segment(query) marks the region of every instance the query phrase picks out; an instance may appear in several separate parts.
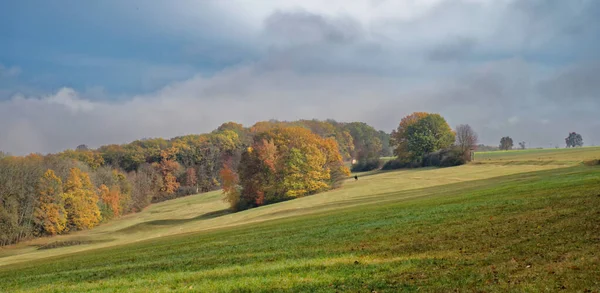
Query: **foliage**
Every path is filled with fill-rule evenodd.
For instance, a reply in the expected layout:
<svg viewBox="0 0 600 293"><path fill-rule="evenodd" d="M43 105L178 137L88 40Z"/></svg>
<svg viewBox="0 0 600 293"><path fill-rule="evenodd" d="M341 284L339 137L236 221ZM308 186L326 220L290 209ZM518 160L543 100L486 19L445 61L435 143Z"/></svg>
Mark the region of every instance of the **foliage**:
<svg viewBox="0 0 600 293"><path fill-rule="evenodd" d="M381 170L387 171L392 170L394 170L406 168L413 167L412 164L405 161L402 161L396 158L395 159L389 160L385 162L381 168Z"/></svg>
<svg viewBox="0 0 600 293"><path fill-rule="evenodd" d="M523 141L518 143L521 150L522 148L522 150L526 149L526 143L527 142Z"/></svg>
<svg viewBox="0 0 600 293"><path fill-rule="evenodd" d="M600 207L597 195L598 167L577 167L521 174L468 182L460 182L429 188L405 190L388 176L401 177L402 173L370 176L362 190L351 189L353 197L329 210L322 210L323 205L305 206L299 204L286 211L278 210L274 206L241 215L236 219L243 224L231 228L231 217L223 217L229 226L189 233L71 254L66 257L38 259L21 264L0 267L0 292L32 292L99 291L117 292L141 290L166 291L235 292L268 291L308 292L329 291L354 292L450 291L521 292L567 291L580 292L594 292L598 286L597 269L598 264L597 223ZM275 214L287 213L285 219L265 221ZM307 210L311 213L297 217L296 210ZM182 226L172 226L173 231Z"/></svg>
<svg viewBox="0 0 600 293"><path fill-rule="evenodd" d="M162 176L162 183L160 189L161 193L159 198L155 198L154 201L159 201L168 198L176 192L180 185L180 183L176 181L177 173L180 169L180 165L174 160L175 153L175 149L170 149L161 151L161 161L152 165Z"/></svg>
<svg viewBox="0 0 600 293"><path fill-rule="evenodd" d="M565 140L567 148L572 147L582 147L583 145L583 139L581 135L582 134L578 134L575 132L570 132L568 137Z"/></svg>
<svg viewBox="0 0 600 293"><path fill-rule="evenodd" d="M381 158L382 157L389 157L393 155L393 150L390 144L391 135L381 130L379 131L378 131L380 142L381 140L382 145L382 149L380 153Z"/></svg>
<svg viewBox="0 0 600 293"><path fill-rule="evenodd" d="M332 139L323 138L302 127L279 127L256 134L253 145L246 150L242 155L238 169L237 176L229 167L225 166L221 173L226 199L235 211L288 199L312 194L338 186L344 173L347 177L349 172L342 162L337 143Z"/></svg>
<svg viewBox="0 0 600 293"><path fill-rule="evenodd" d="M449 147L455 140L455 135L444 118L438 114L433 114L422 112L415 112L403 118L399 124L398 128L392 132L391 136L390 143L395 148L394 153L399 160L407 163L413 161L419 161L425 154Z"/></svg>
<svg viewBox="0 0 600 293"><path fill-rule="evenodd" d="M101 154L97 152L83 149L79 149L75 151L71 150L67 150L63 152L58 154L60 156L66 158L70 158L84 163L93 170L96 170L104 164L104 160Z"/></svg>
<svg viewBox="0 0 600 293"><path fill-rule="evenodd" d="M468 161L465 157L463 149L459 147L449 147L451 148L442 149L435 152L429 153L423 156L422 162L422 166L425 167L433 166L438 167L450 167L457 166L465 164Z"/></svg>
<svg viewBox="0 0 600 293"><path fill-rule="evenodd" d="M449 147L455 140L455 135L450 128L444 118L437 114L429 114L408 126L405 131L407 144L407 149L413 160L421 158L425 154L433 152Z"/></svg>
<svg viewBox="0 0 600 293"><path fill-rule="evenodd" d="M362 122L353 122L344 125L344 129L349 132L353 138L354 146L354 151L352 156L356 161L356 169L353 165L352 171L357 171L357 169L361 169L361 171L367 171L375 169L379 167L379 160L382 149L382 143L380 139L380 133L372 127Z"/></svg>
<svg viewBox="0 0 600 293"><path fill-rule="evenodd" d="M399 160L404 161L410 161L411 157L408 145L409 140L409 136L406 132L409 126L413 125L421 119L431 114L424 112L415 112L411 114L402 118L397 129L392 131L390 138L390 144L394 149L393 153L397 156Z"/></svg>
<svg viewBox="0 0 600 293"><path fill-rule="evenodd" d="M258 197L258 203L267 203L339 187L348 176L348 171L342 162L358 158L360 162L371 164L367 169L379 167L379 155L386 154L386 134L363 123L345 123L332 120L304 120L285 122L272 120L258 123L248 128L234 122L226 122L208 134L179 136L168 140L160 138L145 138L128 143L107 145L94 149L82 144L74 150L68 150L55 154L12 157L2 153L0 157L0 246L17 242L43 233L44 220L35 221L34 213L38 205L40 178L50 169L63 183L62 204L68 219L68 224L63 233L96 225L94 218L106 221L129 213L141 211L151 203L196 193L221 189L224 183L221 172L225 163L233 174L239 174L243 155L250 146L258 147L261 163L275 172L264 174L264 180L279 180L273 189ZM266 143L259 146L261 139L254 139L263 133L286 127L301 128L314 134L319 140L312 140L291 148L272 148L276 137L266 137ZM90 186L66 191L74 167L89 176ZM93 193L96 197L95 204L101 216L95 217L91 203ZM308 174L306 180L299 175L298 170L314 170L320 170ZM241 167L249 170L256 170L263 165ZM82 207L81 215L74 211ZM237 185L236 190L240 190L242 185Z"/></svg>
<svg viewBox="0 0 600 293"><path fill-rule="evenodd" d="M513 148L513 142L512 138L508 137L502 137L500 143L500 147L499 145L500 150L509 150Z"/></svg>
<svg viewBox="0 0 600 293"><path fill-rule="evenodd" d="M482 144L480 144L476 146L476 150L482 152L495 151L499 150L499 147L497 146L489 146Z"/></svg>
<svg viewBox="0 0 600 293"><path fill-rule="evenodd" d="M39 195L34 213L34 223L39 234L54 235L61 233L66 227L67 216L64 208L63 197L63 188L61 179L56 176L53 170L47 170L39 181L38 188L38 193Z"/></svg>
<svg viewBox="0 0 600 293"><path fill-rule="evenodd" d="M120 204L121 202L121 197L120 190L119 186L113 186L110 188L103 184L100 187L98 192L101 202L100 206L101 214L103 220L109 220L118 217L121 213L122 208Z"/></svg>
<svg viewBox="0 0 600 293"><path fill-rule="evenodd" d="M75 230L88 229L93 227L99 223L101 219L101 214L98 205L98 201L99 199L91 182L89 175L77 168L72 168L68 179L64 187L64 197L65 209L67 213L67 231Z"/></svg>

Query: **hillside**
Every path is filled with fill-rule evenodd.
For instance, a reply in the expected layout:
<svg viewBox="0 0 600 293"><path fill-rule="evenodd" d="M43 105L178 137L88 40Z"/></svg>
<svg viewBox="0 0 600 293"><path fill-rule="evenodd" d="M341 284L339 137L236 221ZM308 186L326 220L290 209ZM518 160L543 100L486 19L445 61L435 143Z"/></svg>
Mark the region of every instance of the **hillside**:
<svg viewBox="0 0 600 293"><path fill-rule="evenodd" d="M0 289L9 290L38 288L42 291L77 289L140 290L190 289L225 291L236 289L277 288L303 291L317 289L360 290L382 290L415 289L422 285L437 290L445 288L486 288L499 291L509 288L545 288L549 286L572 288L600 288L593 274L598 257L595 253L600 247L597 236L600 213L600 169L567 162L598 157L598 148L588 148L574 156L564 154L570 150L548 152L548 164L505 164L528 153L507 152L489 159L487 163L440 169L420 169L359 175L359 181L348 180L342 189L231 214L218 191L201 194L152 205L141 213L130 215L88 231L30 241L0 250L0 276L4 281ZM51 267L60 273L49 275L43 273Z"/></svg>

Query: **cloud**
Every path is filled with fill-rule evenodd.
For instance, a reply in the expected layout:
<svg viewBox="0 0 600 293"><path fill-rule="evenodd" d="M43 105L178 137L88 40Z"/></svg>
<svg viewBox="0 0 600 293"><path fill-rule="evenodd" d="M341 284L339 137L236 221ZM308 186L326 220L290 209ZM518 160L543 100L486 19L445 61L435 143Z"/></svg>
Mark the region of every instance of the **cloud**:
<svg viewBox="0 0 600 293"><path fill-rule="evenodd" d="M93 147L113 143L124 143L144 137L167 137L211 131L223 122L234 121L249 125L261 120L331 118L343 121L364 121L388 132L395 128L402 117L416 110L441 113L452 126L468 123L478 132L482 143L497 145L501 136L509 135L516 141L526 141L530 147L562 145L567 131L582 133L586 142L600 141L600 120L594 110L600 108L599 89L598 43L591 36L600 32L594 1L456 1L318 1L262 2L248 7L242 16L237 1L211 2L208 19L194 13L203 2L179 2L171 7L141 9L156 19L156 23L145 22L153 29L173 18L181 17L168 25L159 35L186 35L190 41L173 44L174 62L124 59L63 53L56 61L64 66L113 74L125 83L140 83L143 91L116 95L93 75L89 76L89 86L82 88L68 86L68 82L49 93L2 91L11 98L0 102L0 149L14 153L55 152L84 143ZM181 65L193 58L204 59L202 67Z"/></svg>
<svg viewBox="0 0 600 293"><path fill-rule="evenodd" d="M280 41L293 43L295 45L307 43L318 43L322 42L338 44L347 44L356 41L362 35L360 23L351 17L345 17L327 18L324 16L304 11L295 11L291 12L277 11L265 19L265 30L268 36Z"/></svg>
<svg viewBox="0 0 600 293"><path fill-rule="evenodd" d="M41 100L50 104L56 104L61 105L68 109L74 113L81 112L88 112L94 110L94 103L90 101L82 99L77 94L73 89L69 88L61 88L56 94L45 97Z"/></svg>
<svg viewBox="0 0 600 293"><path fill-rule="evenodd" d="M7 78L16 77L21 74L22 71L20 67L14 66L10 67L6 67L2 64L0 64L0 78Z"/></svg>
<svg viewBox="0 0 600 293"><path fill-rule="evenodd" d="M429 55L429 58L434 61L451 61L460 60L466 57L476 44L476 41L473 39L461 37L457 37L457 38L449 42L440 45L432 50Z"/></svg>

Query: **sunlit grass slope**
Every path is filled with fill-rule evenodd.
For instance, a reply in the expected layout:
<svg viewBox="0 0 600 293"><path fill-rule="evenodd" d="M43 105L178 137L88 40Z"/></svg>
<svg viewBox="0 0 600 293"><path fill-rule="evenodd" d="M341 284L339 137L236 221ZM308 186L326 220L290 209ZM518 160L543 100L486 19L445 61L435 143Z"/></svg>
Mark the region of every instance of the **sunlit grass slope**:
<svg viewBox="0 0 600 293"><path fill-rule="evenodd" d="M324 193L232 214L227 211L227 204L222 201L222 194L218 191L172 200L151 206L143 212L126 216L120 219L99 226L91 230L49 238L43 238L21 243L12 247L0 248L0 265L8 264L97 248L118 245L163 236L218 228L337 209L346 206L353 206L398 199L418 197L420 193L414 193L409 191L421 188L435 186L442 188L446 184L471 181L525 172L543 170L565 166L548 165L516 166L467 165L455 168L433 169L418 169L363 175L359 175L359 180L349 179L343 188ZM38 249L44 245L74 242L83 244L50 249ZM381 194L390 195L382 199Z"/></svg>
<svg viewBox="0 0 600 293"><path fill-rule="evenodd" d="M359 174L359 181L348 180L341 189L233 214L229 213L219 191L154 204L141 213L130 215L90 230L56 237L39 239L0 249L0 292L25 291L53 292L76 291L202 291L261 291L280 290L303 291L410 291L419 290L447 292L455 288L489 291L555 291L564 288L570 291L599 290L600 212L600 167L582 166L581 161L600 158L599 147L572 150L553 150L537 161L532 158L542 151L479 153L488 156L485 164L477 163L454 168L405 170L390 172Z"/></svg>
<svg viewBox="0 0 600 293"><path fill-rule="evenodd" d="M409 291L427 291L450 292L454 290L496 292L548 291L597 292L600 288L600 168L580 166L542 171L401 191L381 192L372 196L378 200L361 205L350 205L306 215L203 232L165 237L125 245L0 267L0 291L62 292L67 291L125 291L129 292L186 291L214 292L287 290L300 292L315 291L388 292Z"/></svg>
<svg viewBox="0 0 600 293"><path fill-rule="evenodd" d="M518 150L502 151L480 152L475 152L475 163L481 163L504 164L558 164L567 165L595 159L600 159L600 147L584 147L582 148L558 149L534 149Z"/></svg>

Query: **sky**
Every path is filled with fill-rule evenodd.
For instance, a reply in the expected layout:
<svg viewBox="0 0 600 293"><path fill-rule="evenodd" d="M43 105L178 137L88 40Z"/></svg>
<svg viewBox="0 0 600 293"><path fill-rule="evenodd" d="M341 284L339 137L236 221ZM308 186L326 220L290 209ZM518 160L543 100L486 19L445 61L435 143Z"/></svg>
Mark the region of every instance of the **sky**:
<svg viewBox="0 0 600 293"><path fill-rule="evenodd" d="M529 147L565 147L564 139L572 130L583 135L585 145L600 145L600 0L370 0L340 1L299 0L279 1L263 0L191 1L134 0L46 1L0 1L0 150L16 155L57 152L84 144L92 147L153 137L169 138L181 135L210 132L224 122L233 121L249 126L258 121L270 120L325 119L366 122L378 129L391 132L405 115L418 111L440 113L452 127L469 123L479 135L480 143L497 146L502 136L511 136L515 142L525 141Z"/></svg>

